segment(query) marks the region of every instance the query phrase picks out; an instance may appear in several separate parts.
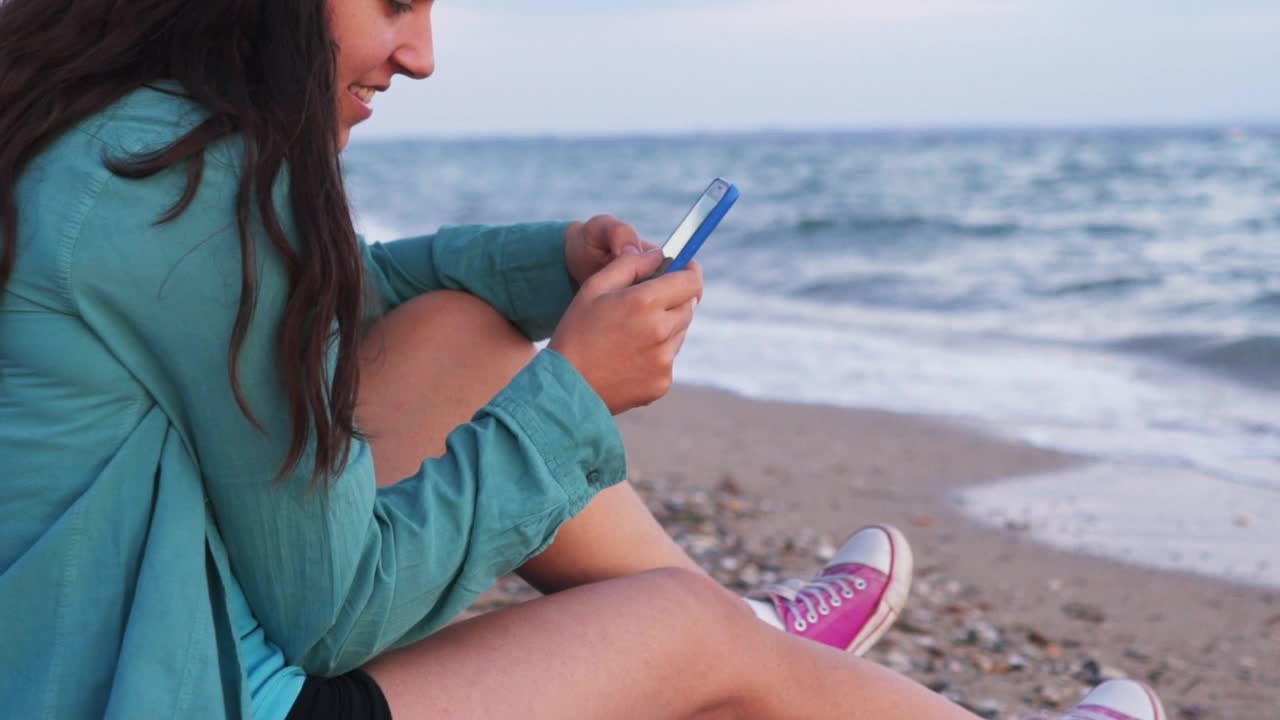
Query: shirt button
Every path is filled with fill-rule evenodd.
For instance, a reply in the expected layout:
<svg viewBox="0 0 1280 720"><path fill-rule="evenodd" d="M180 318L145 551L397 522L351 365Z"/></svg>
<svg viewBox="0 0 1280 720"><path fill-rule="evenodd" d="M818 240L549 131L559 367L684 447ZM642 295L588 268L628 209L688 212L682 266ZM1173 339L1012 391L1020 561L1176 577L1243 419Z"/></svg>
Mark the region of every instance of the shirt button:
<svg viewBox="0 0 1280 720"><path fill-rule="evenodd" d="M597 470L592 470L587 473L586 478L589 484L598 484L600 481L600 472Z"/></svg>

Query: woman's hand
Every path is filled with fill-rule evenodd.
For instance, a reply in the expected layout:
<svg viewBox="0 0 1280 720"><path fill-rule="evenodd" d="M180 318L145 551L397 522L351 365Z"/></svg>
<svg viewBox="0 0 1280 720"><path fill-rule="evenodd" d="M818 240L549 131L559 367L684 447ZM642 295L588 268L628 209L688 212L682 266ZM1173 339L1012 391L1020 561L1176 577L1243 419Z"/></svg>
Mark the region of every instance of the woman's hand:
<svg viewBox="0 0 1280 720"><path fill-rule="evenodd" d="M691 263L688 268L636 284L656 272L663 258L657 248L640 254L623 254L586 280L561 321L548 346L561 354L577 369L615 415L652 402L665 395L671 385L674 360L684 340L702 290L702 272L697 263Z"/></svg>
<svg viewBox="0 0 1280 720"><path fill-rule="evenodd" d="M585 222L575 222L568 228L565 238L565 258L568 271L573 280L575 290L582 287L588 279L616 258L633 251L638 254L656 246L641 240L633 227L609 215L598 215Z"/></svg>

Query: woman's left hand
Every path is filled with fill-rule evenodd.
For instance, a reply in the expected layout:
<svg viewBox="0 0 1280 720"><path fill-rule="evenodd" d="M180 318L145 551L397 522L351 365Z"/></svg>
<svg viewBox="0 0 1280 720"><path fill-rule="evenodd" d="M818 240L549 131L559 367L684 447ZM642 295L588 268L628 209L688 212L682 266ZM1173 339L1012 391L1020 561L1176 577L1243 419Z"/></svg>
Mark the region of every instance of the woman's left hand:
<svg viewBox="0 0 1280 720"><path fill-rule="evenodd" d="M589 278L618 256L633 251L639 253L656 246L641 240L633 227L609 215L598 215L585 222L576 222L570 225L565 235L565 254L566 266L577 290Z"/></svg>

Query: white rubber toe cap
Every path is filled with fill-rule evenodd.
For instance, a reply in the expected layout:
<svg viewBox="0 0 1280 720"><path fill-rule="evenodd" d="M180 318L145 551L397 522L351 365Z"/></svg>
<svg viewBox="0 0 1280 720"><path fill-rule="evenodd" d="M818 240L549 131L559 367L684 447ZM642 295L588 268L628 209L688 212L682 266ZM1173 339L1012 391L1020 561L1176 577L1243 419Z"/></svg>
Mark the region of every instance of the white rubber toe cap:
<svg viewBox="0 0 1280 720"><path fill-rule="evenodd" d="M841 564L858 563L875 569L889 575L893 560L893 544L889 532L884 528L877 526L863 528L852 535L829 562L828 566Z"/></svg>
<svg viewBox="0 0 1280 720"><path fill-rule="evenodd" d="M1126 715L1138 720L1164 720L1164 714L1159 702L1153 693L1140 683L1124 679L1105 682L1094 689L1080 702L1079 706L1100 706Z"/></svg>

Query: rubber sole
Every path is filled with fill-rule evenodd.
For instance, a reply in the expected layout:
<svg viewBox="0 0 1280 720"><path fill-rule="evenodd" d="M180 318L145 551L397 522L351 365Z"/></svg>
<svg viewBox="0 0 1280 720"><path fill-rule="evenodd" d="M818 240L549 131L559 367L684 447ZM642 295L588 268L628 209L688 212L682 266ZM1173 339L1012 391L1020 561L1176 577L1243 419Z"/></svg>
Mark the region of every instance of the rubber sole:
<svg viewBox="0 0 1280 720"><path fill-rule="evenodd" d="M1138 682L1147 694L1156 712L1155 716L1155 720L1166 720L1166 714L1159 698L1151 687L1146 684L1139 681L1133 681Z"/></svg>

